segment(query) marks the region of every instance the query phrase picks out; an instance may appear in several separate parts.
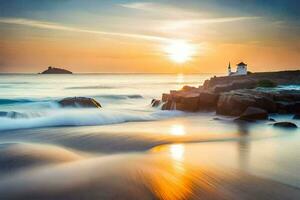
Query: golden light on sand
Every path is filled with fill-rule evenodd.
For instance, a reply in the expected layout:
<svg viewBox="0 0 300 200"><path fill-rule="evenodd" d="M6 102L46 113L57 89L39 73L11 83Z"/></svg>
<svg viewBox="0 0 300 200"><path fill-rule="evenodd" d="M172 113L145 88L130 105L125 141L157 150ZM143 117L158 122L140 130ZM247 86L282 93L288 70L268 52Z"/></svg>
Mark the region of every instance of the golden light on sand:
<svg viewBox="0 0 300 200"><path fill-rule="evenodd" d="M179 136L184 135L186 134L185 127L183 125L175 124L176 125L172 125L170 129L170 133L173 135Z"/></svg>
<svg viewBox="0 0 300 200"><path fill-rule="evenodd" d="M184 63L190 60L194 54L195 53L195 49L192 44L189 43L183 40L174 40L164 49L171 60L177 63Z"/></svg>
<svg viewBox="0 0 300 200"><path fill-rule="evenodd" d="M170 154L172 158L173 159L178 161L182 161L184 157L184 146L181 144L173 144L175 145L171 145L170 148Z"/></svg>

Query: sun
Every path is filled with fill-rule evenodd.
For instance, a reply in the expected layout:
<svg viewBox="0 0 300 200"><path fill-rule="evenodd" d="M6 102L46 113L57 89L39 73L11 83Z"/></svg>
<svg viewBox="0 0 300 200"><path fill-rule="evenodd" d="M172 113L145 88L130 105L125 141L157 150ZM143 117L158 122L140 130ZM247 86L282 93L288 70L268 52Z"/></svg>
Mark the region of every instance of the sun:
<svg viewBox="0 0 300 200"><path fill-rule="evenodd" d="M190 60L195 52L195 50L192 44L190 44L187 42L183 40L172 40L174 41L170 42L168 46L166 46L165 51L171 60L177 63L184 63Z"/></svg>

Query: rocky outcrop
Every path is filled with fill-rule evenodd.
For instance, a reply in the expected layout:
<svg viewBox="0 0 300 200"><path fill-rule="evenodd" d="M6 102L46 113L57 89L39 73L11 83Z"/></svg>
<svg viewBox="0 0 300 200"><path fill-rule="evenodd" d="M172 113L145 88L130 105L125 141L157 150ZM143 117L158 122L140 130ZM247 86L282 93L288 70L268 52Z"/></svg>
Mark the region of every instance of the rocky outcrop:
<svg viewBox="0 0 300 200"><path fill-rule="evenodd" d="M254 107L263 109L270 113L275 113L276 111L276 102L274 102L272 95L268 93L256 91L257 90L235 90L237 91L233 91L226 93L221 94L218 102L216 112L219 114L225 115L238 116L242 114L248 107Z"/></svg>
<svg viewBox="0 0 300 200"><path fill-rule="evenodd" d="M162 94L163 110L177 110L193 112L205 110L215 110L218 114L234 116L242 116L253 110L252 108L265 110L262 118L266 119L266 113L285 113L289 114L294 113L300 113L300 92L295 90L283 91L279 91L275 89L271 89L261 88L261 82L266 82L266 80L274 82L274 85L279 84L291 84L300 83L300 71L285 71L281 72L253 73L246 76L214 77L209 80L205 81L204 85L197 87L185 86L180 90ZM247 111L248 107L250 110Z"/></svg>
<svg viewBox="0 0 300 200"><path fill-rule="evenodd" d="M199 96L199 100L198 104L199 106L199 110L211 110L216 108L217 103L219 99L219 94L216 94L211 92L207 92L203 91L204 92L201 92Z"/></svg>
<svg viewBox="0 0 300 200"><path fill-rule="evenodd" d="M268 112L266 110L254 107L248 107L242 114L239 118L236 119L241 120L250 121L255 120L264 120L268 119Z"/></svg>
<svg viewBox="0 0 300 200"><path fill-rule="evenodd" d="M221 85L217 85L209 89L215 93L219 93L228 92L233 90L244 89L251 89L255 88L257 84L256 81L252 80L240 80L236 81L231 82L233 83Z"/></svg>
<svg viewBox="0 0 300 200"><path fill-rule="evenodd" d="M49 66L48 69L40 73L43 74L72 74L72 72L65 69L57 68Z"/></svg>
<svg viewBox="0 0 300 200"><path fill-rule="evenodd" d="M63 107L74 107L93 108L100 108L102 107L101 104L94 99L93 98L81 97L68 97L70 98L65 98L59 101L58 102L59 105Z"/></svg>
<svg viewBox="0 0 300 200"><path fill-rule="evenodd" d="M253 73L249 74L246 76L231 76L217 77L213 77L210 79L205 81L203 87L206 90L208 90L216 87L222 85L229 85L237 81L252 81L258 83L259 81L266 80L272 80L276 85L295 84L300 84L300 70L295 70L297 71L287 71L271 72L267 72ZM242 89L244 88L239 88Z"/></svg>
<svg viewBox="0 0 300 200"><path fill-rule="evenodd" d="M273 124L273 126L283 128L297 128L297 125L291 122L277 122Z"/></svg>

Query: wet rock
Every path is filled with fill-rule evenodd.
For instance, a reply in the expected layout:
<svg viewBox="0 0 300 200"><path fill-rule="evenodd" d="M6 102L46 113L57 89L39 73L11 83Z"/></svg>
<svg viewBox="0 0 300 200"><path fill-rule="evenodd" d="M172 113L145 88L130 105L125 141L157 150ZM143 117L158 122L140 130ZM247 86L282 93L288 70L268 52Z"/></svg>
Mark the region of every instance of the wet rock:
<svg viewBox="0 0 300 200"><path fill-rule="evenodd" d="M100 108L102 107L101 104L94 99L93 98L81 97L67 97L69 98L65 98L57 102L63 107L76 107L93 108Z"/></svg>
<svg viewBox="0 0 300 200"><path fill-rule="evenodd" d="M239 120L264 120L268 119L268 112L265 110L260 108L252 107L248 107L238 119Z"/></svg>
<svg viewBox="0 0 300 200"><path fill-rule="evenodd" d="M162 95L162 102L167 102L169 98L170 94L164 93Z"/></svg>
<svg viewBox="0 0 300 200"><path fill-rule="evenodd" d="M219 121L223 120L222 119L218 117L214 117L213 120Z"/></svg>
<svg viewBox="0 0 300 200"><path fill-rule="evenodd" d="M297 128L297 125L291 122L277 122L272 125L276 127L287 128Z"/></svg>
<svg viewBox="0 0 300 200"><path fill-rule="evenodd" d="M269 121L274 122L276 122L276 120L272 118L269 118Z"/></svg>
<svg viewBox="0 0 300 200"><path fill-rule="evenodd" d="M295 114L293 117L293 119L300 120L300 114Z"/></svg>
<svg viewBox="0 0 300 200"><path fill-rule="evenodd" d="M253 90L235 90L237 91L232 91L228 93L224 93L220 95L218 102L216 112L217 110L217 114L236 116L238 116L242 114L248 107L254 107L263 109L270 113L276 112L277 106L276 108L276 103L272 100L272 95Z"/></svg>
<svg viewBox="0 0 300 200"><path fill-rule="evenodd" d="M183 96L182 96L176 101L175 102L175 109L177 110L193 112L197 111L199 106L198 107L199 98L199 94L191 94Z"/></svg>
<svg viewBox="0 0 300 200"><path fill-rule="evenodd" d="M157 107L161 104L161 100L156 99L152 99L151 103L152 107Z"/></svg>
<svg viewBox="0 0 300 200"><path fill-rule="evenodd" d="M277 102L278 113L282 114L299 113L300 111L300 102Z"/></svg>
<svg viewBox="0 0 300 200"><path fill-rule="evenodd" d="M214 109L216 108L219 97L219 95L214 93L208 92L201 92L199 96L199 99L198 104L199 108L197 109L202 110L207 110Z"/></svg>

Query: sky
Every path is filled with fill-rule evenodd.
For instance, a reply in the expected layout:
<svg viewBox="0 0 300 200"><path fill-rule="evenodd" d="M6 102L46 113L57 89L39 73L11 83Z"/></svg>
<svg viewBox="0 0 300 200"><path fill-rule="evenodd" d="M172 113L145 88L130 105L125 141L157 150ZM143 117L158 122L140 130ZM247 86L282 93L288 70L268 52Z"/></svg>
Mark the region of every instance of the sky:
<svg viewBox="0 0 300 200"><path fill-rule="evenodd" d="M91 0L87 1L73 0L0 0L0 73L36 73L42 71L50 65L68 69L78 73L89 73L93 72L102 73L225 73L229 62L233 65L241 61L247 62L249 71L272 71L300 69L300 1L296 0L206 0L165 0L141 1L119 0Z"/></svg>

